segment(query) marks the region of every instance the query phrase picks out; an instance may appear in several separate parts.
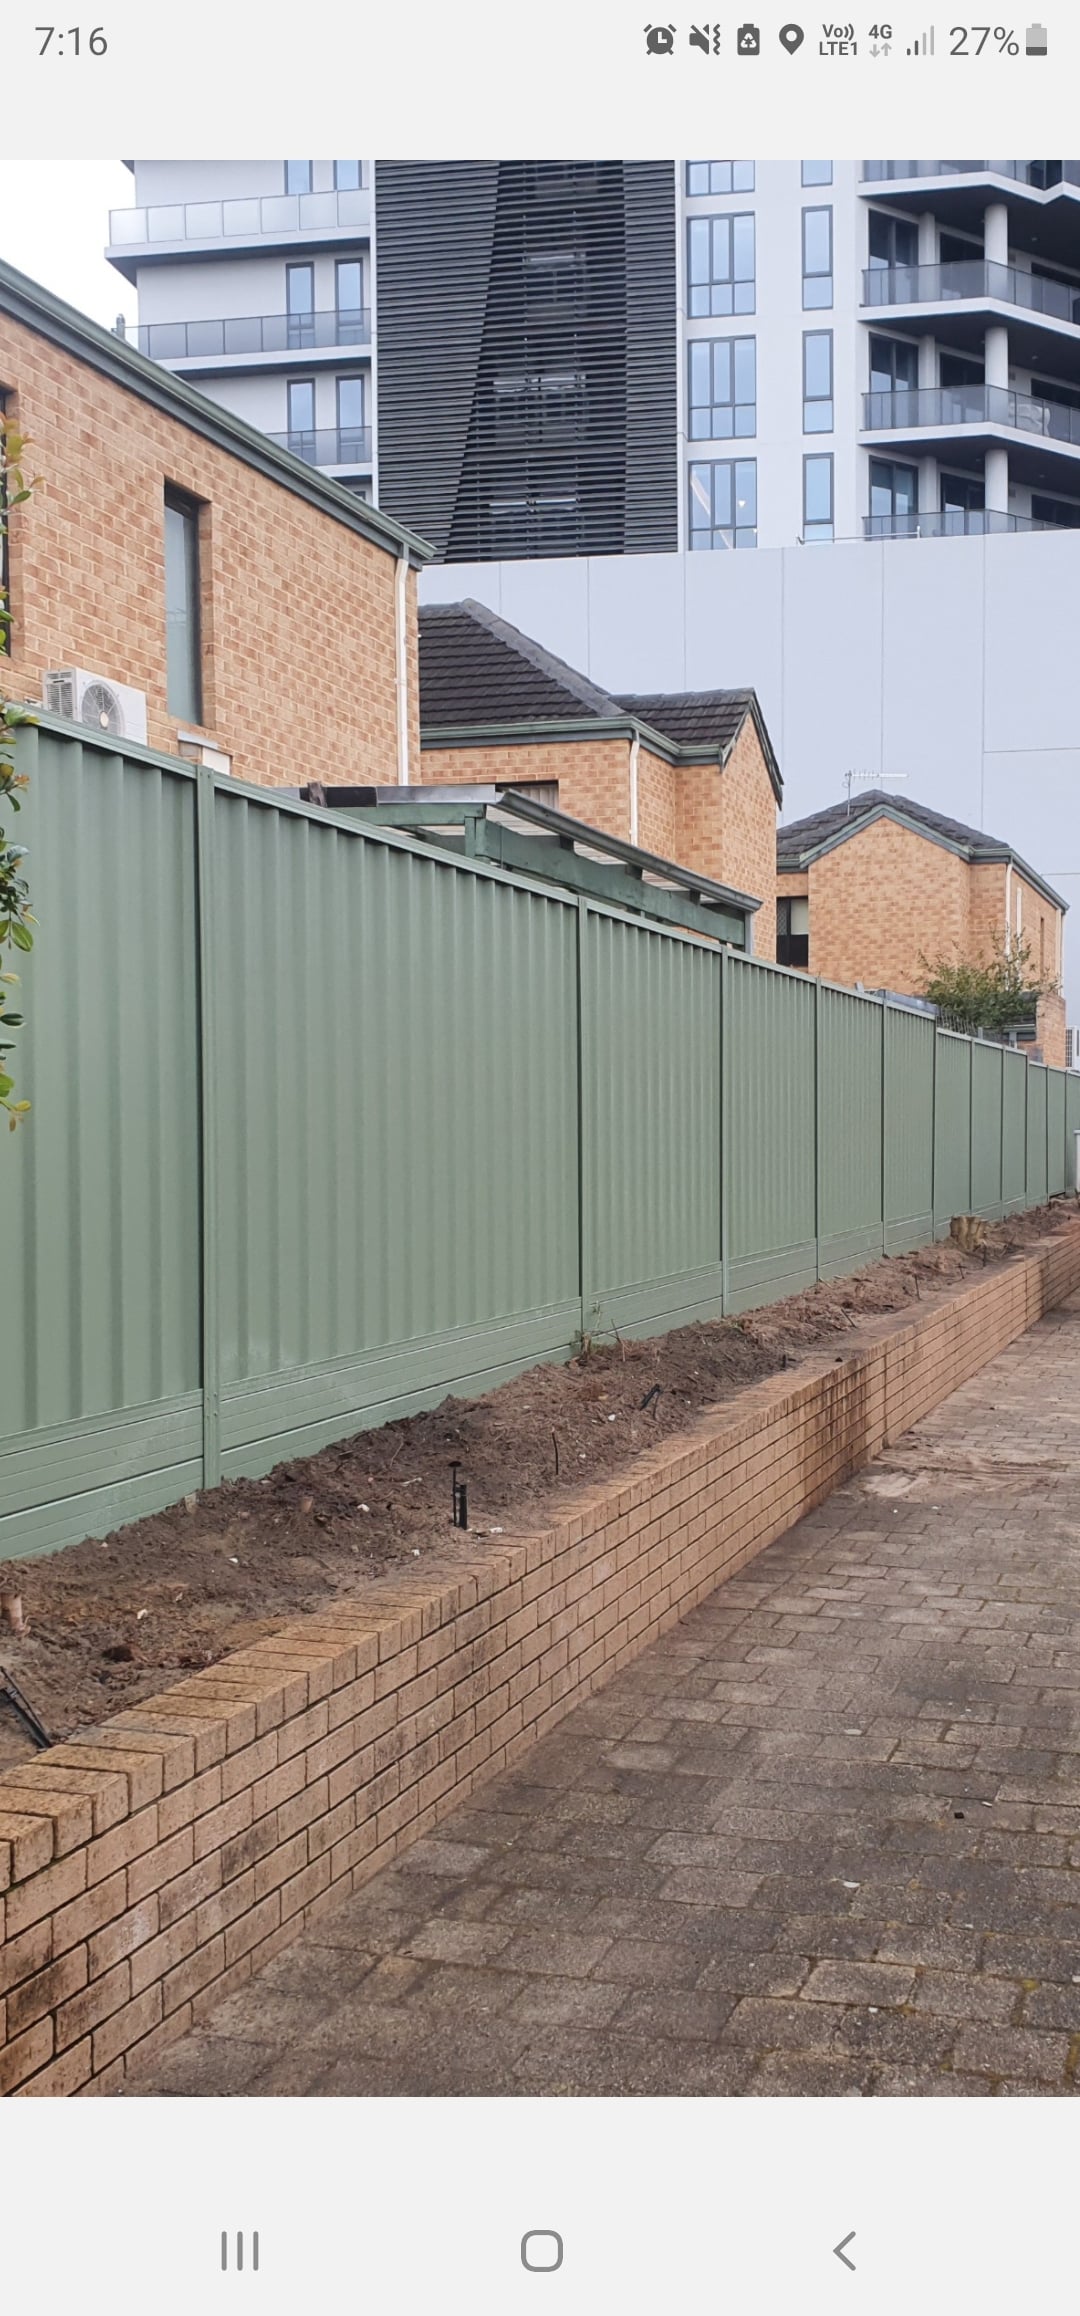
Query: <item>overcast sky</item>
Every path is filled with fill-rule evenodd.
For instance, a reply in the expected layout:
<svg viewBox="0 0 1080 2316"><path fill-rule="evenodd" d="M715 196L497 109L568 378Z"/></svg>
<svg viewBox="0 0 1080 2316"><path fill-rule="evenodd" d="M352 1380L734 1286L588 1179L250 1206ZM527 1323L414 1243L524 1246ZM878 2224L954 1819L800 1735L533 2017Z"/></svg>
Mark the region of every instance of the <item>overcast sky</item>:
<svg viewBox="0 0 1080 2316"><path fill-rule="evenodd" d="M121 310L134 323L137 305L135 289L106 262L103 253L108 237L108 209L134 205L134 179L119 161L34 161L0 160L0 256L104 325L111 328Z"/></svg>

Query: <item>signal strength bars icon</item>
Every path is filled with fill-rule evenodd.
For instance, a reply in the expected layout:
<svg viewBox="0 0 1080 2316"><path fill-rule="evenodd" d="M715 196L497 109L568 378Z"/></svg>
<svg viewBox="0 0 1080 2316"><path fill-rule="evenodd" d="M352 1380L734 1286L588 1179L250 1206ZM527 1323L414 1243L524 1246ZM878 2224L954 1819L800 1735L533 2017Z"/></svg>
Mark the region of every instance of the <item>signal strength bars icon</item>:
<svg viewBox="0 0 1080 2316"><path fill-rule="evenodd" d="M931 28L928 32L924 32L906 52L909 57L916 56L933 56L935 52L935 31Z"/></svg>

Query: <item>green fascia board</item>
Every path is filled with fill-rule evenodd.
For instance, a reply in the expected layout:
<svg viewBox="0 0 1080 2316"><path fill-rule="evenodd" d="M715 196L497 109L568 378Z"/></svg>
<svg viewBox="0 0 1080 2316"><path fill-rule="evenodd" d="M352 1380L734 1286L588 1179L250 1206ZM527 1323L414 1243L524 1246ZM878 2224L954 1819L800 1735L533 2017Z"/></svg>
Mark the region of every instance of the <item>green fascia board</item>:
<svg viewBox="0 0 1080 2316"><path fill-rule="evenodd" d="M0 311L183 425L397 558L407 554L411 566L419 567L431 559L435 550L417 534L400 525L300 459L270 443L269 438L72 307L0 259Z"/></svg>
<svg viewBox="0 0 1080 2316"><path fill-rule="evenodd" d="M933 829L904 813L903 809L882 805L797 854L784 856L781 830L778 836L777 873L781 875L800 874L813 862L836 849L878 821L888 820L972 865L1011 864L1026 881L1064 915L1070 905L1008 845L987 845L985 850L977 850Z"/></svg>
<svg viewBox="0 0 1080 2316"><path fill-rule="evenodd" d="M673 765L713 763L722 768L724 756L719 744L682 748L662 734L630 717L594 717L587 717L421 727L421 749L465 749L469 748L622 739L630 743L636 738L653 754Z"/></svg>
<svg viewBox="0 0 1080 2316"><path fill-rule="evenodd" d="M556 837L526 835L477 816L462 844L469 857L489 860L506 869L543 878L619 907L746 949L750 912L708 905L688 894L647 885L633 865L611 866L585 858ZM438 835L432 840L442 846L448 841Z"/></svg>

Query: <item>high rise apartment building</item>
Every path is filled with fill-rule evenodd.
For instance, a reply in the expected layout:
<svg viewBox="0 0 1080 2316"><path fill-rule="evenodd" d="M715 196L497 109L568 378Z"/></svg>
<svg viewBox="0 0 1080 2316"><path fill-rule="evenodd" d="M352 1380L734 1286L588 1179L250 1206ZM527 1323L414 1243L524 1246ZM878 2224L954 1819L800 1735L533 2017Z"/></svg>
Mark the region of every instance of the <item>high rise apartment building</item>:
<svg viewBox="0 0 1080 2316"><path fill-rule="evenodd" d="M145 351L430 538L440 560L476 562L673 550L705 551L1080 525L1080 162L1063 161L352 162L134 162L136 206L112 213L109 256L138 291L138 344Z"/></svg>

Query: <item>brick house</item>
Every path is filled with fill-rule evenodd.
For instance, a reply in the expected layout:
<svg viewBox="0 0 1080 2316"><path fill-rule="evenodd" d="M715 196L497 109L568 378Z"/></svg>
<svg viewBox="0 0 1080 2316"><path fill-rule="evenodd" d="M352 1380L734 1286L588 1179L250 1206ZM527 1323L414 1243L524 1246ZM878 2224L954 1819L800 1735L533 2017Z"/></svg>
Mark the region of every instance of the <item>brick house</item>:
<svg viewBox="0 0 1080 2316"><path fill-rule="evenodd" d="M546 799L567 815L762 901L754 923L755 953L771 959L775 953L774 901L776 821L782 794L781 775L756 696L752 690L612 696L477 601L422 606L420 613L421 780L428 785L457 781L477 786L543 786Z"/></svg>
<svg viewBox="0 0 1080 2316"><path fill-rule="evenodd" d="M5 264L0 263L0 405L32 445L27 463L41 482L11 517L7 581L12 622L6 653L0 647L0 682L10 697L40 702L45 671L79 668L109 686L127 738L200 757L244 780L282 785L343 772L384 782L415 776L419 749L416 571L429 552L424 543L336 483Z"/></svg>
<svg viewBox="0 0 1080 2316"><path fill-rule="evenodd" d="M873 790L780 828L777 843L778 960L835 981L918 995L923 979L920 956L977 959L999 938L1020 936L1030 947L1033 971L1061 988L1065 902L1008 844L913 801ZM1065 1005L1059 992L1039 1001L1035 1056L1061 1068L1066 1062Z"/></svg>

